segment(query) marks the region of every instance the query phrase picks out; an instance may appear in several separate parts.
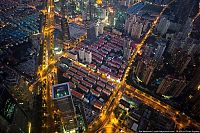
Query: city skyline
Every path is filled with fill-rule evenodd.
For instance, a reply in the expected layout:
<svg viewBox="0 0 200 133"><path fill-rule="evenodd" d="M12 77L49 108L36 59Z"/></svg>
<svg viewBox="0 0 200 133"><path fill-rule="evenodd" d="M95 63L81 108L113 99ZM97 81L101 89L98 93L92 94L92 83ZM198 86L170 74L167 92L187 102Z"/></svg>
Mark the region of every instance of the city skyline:
<svg viewBox="0 0 200 133"><path fill-rule="evenodd" d="M0 32L0 97L0 132L49 133L63 133L67 132L74 133L76 132L85 133L144 132L153 132L200 131L200 54L200 31L199 27L200 13L200 0L120 0L48 0L44 1L40 0L2 0L0 6Z"/></svg>

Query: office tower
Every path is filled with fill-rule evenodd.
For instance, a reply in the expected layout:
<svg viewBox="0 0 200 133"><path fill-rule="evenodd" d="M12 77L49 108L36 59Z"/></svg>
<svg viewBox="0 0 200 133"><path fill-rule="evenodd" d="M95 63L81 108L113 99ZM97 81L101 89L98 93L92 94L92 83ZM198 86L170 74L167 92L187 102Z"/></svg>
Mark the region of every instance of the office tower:
<svg viewBox="0 0 200 133"><path fill-rule="evenodd" d="M92 52L88 51L86 51L85 54L85 61L90 64L92 61Z"/></svg>
<svg viewBox="0 0 200 133"><path fill-rule="evenodd" d="M63 40L69 40L70 38L70 34L68 21L66 15L67 15L66 10L67 7L66 4L65 0L62 0L61 3L61 13L62 15L61 20L61 24L62 34Z"/></svg>
<svg viewBox="0 0 200 133"><path fill-rule="evenodd" d="M158 45L156 50L154 58L158 60L161 59L162 56L164 52L166 47L166 43L161 41L158 41L157 44Z"/></svg>
<svg viewBox="0 0 200 133"><path fill-rule="evenodd" d="M175 13L175 19L178 23L183 24L186 22L190 15L193 7L195 3L195 0L178 0L178 4L177 2L178 7L175 9L177 9Z"/></svg>
<svg viewBox="0 0 200 133"><path fill-rule="evenodd" d="M170 25L170 21L168 20L164 17L162 18L161 18L159 23L158 24L157 29L158 33L161 33L159 34L164 35L167 31Z"/></svg>
<svg viewBox="0 0 200 133"><path fill-rule="evenodd" d="M65 131L62 132L76 132L77 128L77 121L76 116L75 109L71 93L70 88L68 83L61 83L63 84L58 84L53 86L52 89L52 96L55 106L59 109L59 113L61 116L62 125L59 125L64 127L59 127Z"/></svg>
<svg viewBox="0 0 200 133"><path fill-rule="evenodd" d="M167 75L162 81L158 88L156 92L157 94L169 96L174 97L178 97L183 90L187 84L185 78L183 77L179 77L177 78L173 76L169 75Z"/></svg>
<svg viewBox="0 0 200 133"><path fill-rule="evenodd" d="M79 52L79 59L82 61L84 61L85 55L85 49L80 49Z"/></svg>
<svg viewBox="0 0 200 133"><path fill-rule="evenodd" d="M135 72L136 76L146 85L148 84L150 80L156 66L154 62L149 61L145 60L142 60L138 61L138 62Z"/></svg>
<svg viewBox="0 0 200 133"><path fill-rule="evenodd" d="M0 85L0 132L4 133L9 132L14 132L19 133L24 132L24 133L28 132L28 117L24 111L23 111L19 105L12 96L7 90L5 87Z"/></svg>

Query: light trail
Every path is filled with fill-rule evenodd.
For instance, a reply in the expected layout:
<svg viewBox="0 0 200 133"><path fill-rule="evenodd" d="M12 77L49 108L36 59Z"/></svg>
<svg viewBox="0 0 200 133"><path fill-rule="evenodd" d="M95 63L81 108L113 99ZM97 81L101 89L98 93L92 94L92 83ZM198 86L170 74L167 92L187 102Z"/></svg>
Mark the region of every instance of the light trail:
<svg viewBox="0 0 200 133"><path fill-rule="evenodd" d="M130 95L133 97L135 97L140 100L147 105L154 108L156 110L160 111L161 113L166 115L170 117L175 123L178 127L180 129L186 128L186 127L191 125L192 126L196 127L196 128L200 129L200 124L190 118L184 114L180 113L179 111L172 107L168 105L164 104L160 101L141 91L137 90L136 90L132 87L125 87L128 89L125 92L125 94ZM184 121L182 120L177 120L178 116L180 119L184 119ZM128 86L130 85L125 85Z"/></svg>

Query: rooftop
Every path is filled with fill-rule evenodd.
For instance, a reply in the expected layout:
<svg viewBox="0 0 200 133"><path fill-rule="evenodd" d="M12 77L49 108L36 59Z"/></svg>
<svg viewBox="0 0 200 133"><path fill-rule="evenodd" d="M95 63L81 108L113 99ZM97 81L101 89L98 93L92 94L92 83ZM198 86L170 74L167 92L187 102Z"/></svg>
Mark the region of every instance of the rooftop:
<svg viewBox="0 0 200 133"><path fill-rule="evenodd" d="M68 83L61 83L63 84L58 84L53 86L52 89L53 89L52 91L53 93L52 92L53 98L54 99L58 99L70 96L71 95L69 91L69 87Z"/></svg>

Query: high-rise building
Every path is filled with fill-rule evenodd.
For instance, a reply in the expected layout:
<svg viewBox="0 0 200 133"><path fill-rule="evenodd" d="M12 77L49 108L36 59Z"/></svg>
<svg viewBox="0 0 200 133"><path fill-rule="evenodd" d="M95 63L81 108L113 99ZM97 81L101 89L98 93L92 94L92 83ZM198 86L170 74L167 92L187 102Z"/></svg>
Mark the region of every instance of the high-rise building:
<svg viewBox="0 0 200 133"><path fill-rule="evenodd" d="M87 21L86 24L87 34L87 38L91 40L92 40L96 39L96 35L95 32L96 34L95 30L96 22L91 21Z"/></svg>
<svg viewBox="0 0 200 133"><path fill-rule="evenodd" d="M161 95L171 96L174 97L178 97L185 87L186 87L187 83L184 77L179 77L177 78L173 76L169 75L167 75L162 81L158 88L156 92L157 93Z"/></svg>
<svg viewBox="0 0 200 133"><path fill-rule="evenodd" d="M24 132L28 132L28 118L27 114L23 111L19 105L12 96L7 90L6 88L0 85L0 132L4 133L9 132L14 132L19 133Z"/></svg>
<svg viewBox="0 0 200 133"><path fill-rule="evenodd" d="M184 58L183 63L182 61L180 72L178 73L182 74L183 72L187 67L192 58L189 56L186 58Z"/></svg>
<svg viewBox="0 0 200 133"><path fill-rule="evenodd" d="M157 29L158 33L161 33L159 34L164 35L167 31L170 25L170 21L168 20L164 17L162 19L161 17L159 24L158 22Z"/></svg>
<svg viewBox="0 0 200 133"><path fill-rule="evenodd" d="M176 72L178 72L179 74L183 74L182 73L187 67L192 58L190 55L189 55L184 51L179 50L175 50L174 53L171 54L173 55L170 62L170 64L175 68Z"/></svg>
<svg viewBox="0 0 200 133"><path fill-rule="evenodd" d="M150 58L152 53L153 53L153 46L151 44L147 44L147 46L146 44L143 52L145 58Z"/></svg>
<svg viewBox="0 0 200 133"><path fill-rule="evenodd" d="M97 23L95 26L95 36L97 37L99 34L99 25Z"/></svg>
<svg viewBox="0 0 200 133"><path fill-rule="evenodd" d="M124 30L125 30L127 34L129 34L133 37L137 38L138 39L141 37L142 33L142 31L145 31L148 25L145 21L142 20L140 16L132 15L130 17L126 19L125 23L125 27ZM145 24L145 28L144 26Z"/></svg>
<svg viewBox="0 0 200 133"><path fill-rule="evenodd" d="M79 52L79 59L82 61L84 61L85 57L85 49L80 49Z"/></svg>
<svg viewBox="0 0 200 133"><path fill-rule="evenodd" d="M67 12L66 14L66 8L67 8L65 0L62 0L61 3L61 13L62 15L61 22L62 36L64 41L65 39L68 40L70 39L70 34L68 21L66 17Z"/></svg>
<svg viewBox="0 0 200 133"><path fill-rule="evenodd" d="M179 42L176 40L171 40L169 46L167 50L169 53L174 53L175 50L178 46Z"/></svg>
<svg viewBox="0 0 200 133"><path fill-rule="evenodd" d="M166 47L166 43L161 41L158 41L157 43L158 47L157 45L157 50L156 50L154 58L159 60L162 56L164 52Z"/></svg>
<svg viewBox="0 0 200 133"><path fill-rule="evenodd" d="M143 75L141 79L144 83L146 86L148 84L153 73L155 68L155 66L151 64L148 64L146 67L145 72L144 70Z"/></svg>
<svg viewBox="0 0 200 133"><path fill-rule="evenodd" d="M131 40L130 39L126 39L124 40L123 51L123 56L125 60L128 60L130 58L131 54L131 46L130 48L131 44Z"/></svg>
<svg viewBox="0 0 200 133"><path fill-rule="evenodd" d="M148 84L154 71L155 67L155 63L150 61L144 60L140 60L137 65L135 72L136 76L146 85Z"/></svg>
<svg viewBox="0 0 200 133"><path fill-rule="evenodd" d="M71 93L69 84L67 83L61 83L63 84L58 84L53 86L52 89L52 97L55 104L59 110L58 114L59 113L60 114L62 123L63 123L61 129L63 129L65 133L66 132L76 132L77 128L77 121L76 116L75 109Z"/></svg>
<svg viewBox="0 0 200 133"><path fill-rule="evenodd" d="M139 39L141 36L142 35L143 23L139 23L137 22L133 25L131 33L131 36L135 37Z"/></svg>
<svg viewBox="0 0 200 133"><path fill-rule="evenodd" d="M182 43L181 48L185 51L186 51L188 55L192 55L200 52L199 51L200 46L199 48L200 41L192 38L190 38L189 37L185 39Z"/></svg>
<svg viewBox="0 0 200 133"><path fill-rule="evenodd" d="M188 37L191 32L193 27L193 23L191 18L188 18L182 29L183 35L182 34L182 39L184 39Z"/></svg>
<svg viewBox="0 0 200 133"><path fill-rule="evenodd" d="M89 65L92 61L92 52L89 51L85 51L85 62L89 63Z"/></svg>
<svg viewBox="0 0 200 133"><path fill-rule="evenodd" d="M98 34L102 35L104 31L104 25L101 21L99 24L98 30Z"/></svg>

